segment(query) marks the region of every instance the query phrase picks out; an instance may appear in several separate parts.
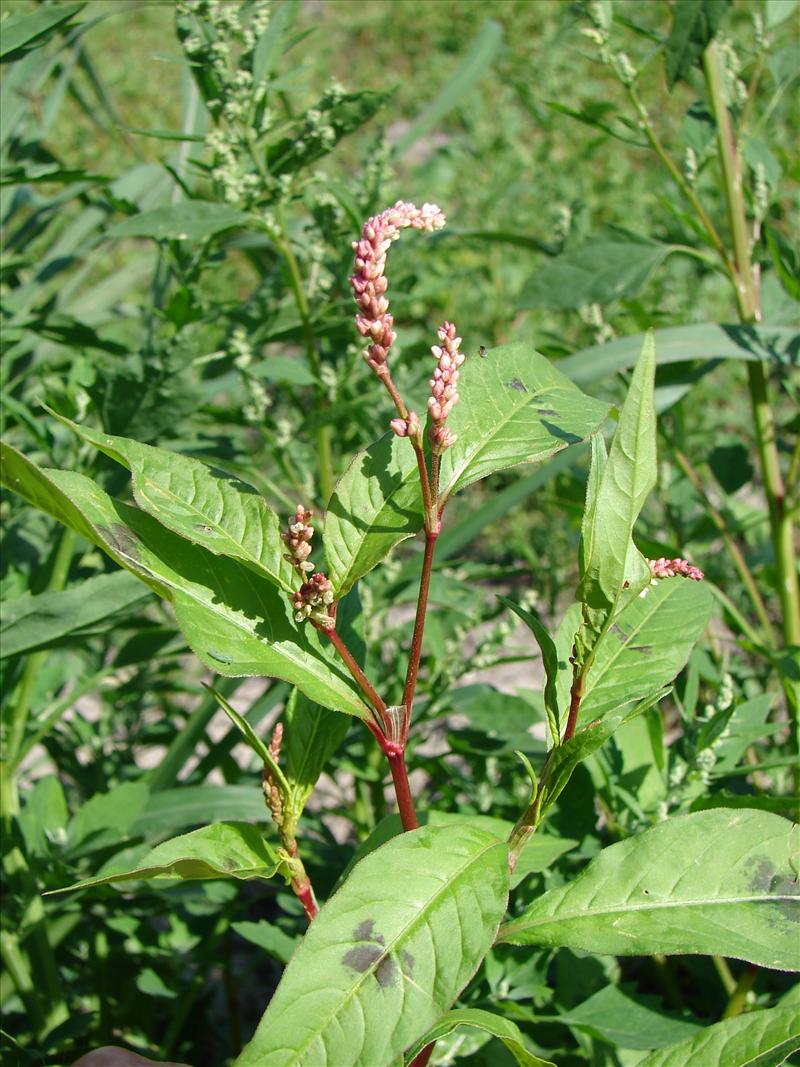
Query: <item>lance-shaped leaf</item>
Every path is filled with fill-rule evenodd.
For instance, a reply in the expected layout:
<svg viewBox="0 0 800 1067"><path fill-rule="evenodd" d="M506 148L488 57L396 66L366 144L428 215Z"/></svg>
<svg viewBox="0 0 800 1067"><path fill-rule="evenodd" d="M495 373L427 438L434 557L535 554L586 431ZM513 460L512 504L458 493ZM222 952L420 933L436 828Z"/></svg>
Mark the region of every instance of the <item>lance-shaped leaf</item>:
<svg viewBox="0 0 800 1067"><path fill-rule="evenodd" d="M324 539L328 576L332 582L336 599L343 597L359 578L370 571L396 544L418 532L423 524L422 503L418 469L414 453L408 441L389 432L355 457L336 486L326 512Z"/></svg>
<svg viewBox="0 0 800 1067"><path fill-rule="evenodd" d="M680 577L661 579L636 597L620 612L599 646L586 677L578 722L587 723L647 698L670 683L684 666L695 643L707 625L713 601L710 591L704 584Z"/></svg>
<svg viewBox="0 0 800 1067"><path fill-rule="evenodd" d="M111 574L101 574L85 579L79 584L64 590L46 592L33 596L28 593L5 604L3 618L0 624L0 659L67 642L72 643L84 639L86 635L99 632L106 633L115 623L124 621L149 598L149 592L127 572L119 571Z"/></svg>
<svg viewBox="0 0 800 1067"><path fill-rule="evenodd" d="M506 906L508 890L507 847L492 836L464 825L445 829L423 828L394 839L361 861L315 919L291 961L254 1036L235 1063L237 1067L316 1067L321 1064L351 1067L391 1063L447 1011L488 950Z"/></svg>
<svg viewBox="0 0 800 1067"><path fill-rule="evenodd" d="M280 537L280 520L255 489L240 480L212 471L206 464L170 451L84 427L54 413L63 423L83 439L131 471L134 496L139 507L175 533L218 554L240 559L286 591L294 590L296 583L293 570L284 557L285 547Z"/></svg>
<svg viewBox="0 0 800 1067"><path fill-rule="evenodd" d="M109 238L136 237L148 237L160 240L183 240L200 241L236 227L244 228L252 225L251 217L229 205L197 200L168 205L163 205L132 216L113 226L108 232Z"/></svg>
<svg viewBox="0 0 800 1067"><path fill-rule="evenodd" d="M154 848L135 864L106 872L104 875L84 880L54 892L63 892L125 881L178 879L189 880L230 877L242 880L257 878L269 879L277 872L282 862L274 848L265 839L257 828L247 823L223 822L210 825L162 843Z"/></svg>
<svg viewBox="0 0 800 1067"><path fill-rule="evenodd" d="M484 1010L476 1009L457 1009L449 1012L410 1049L406 1057L407 1062L412 1062L413 1058L429 1043L445 1037L460 1027L478 1029L501 1040L519 1067L555 1067L550 1061L544 1060L532 1053L525 1047L522 1035L516 1024L509 1019Z"/></svg>
<svg viewBox="0 0 800 1067"><path fill-rule="evenodd" d="M646 336L606 461L599 449L593 456L593 469L590 478L585 521L582 529L581 566L582 573L578 596L583 603L606 616L618 605L624 587L629 598L639 592L650 580L649 568L631 540L634 525L644 503L656 480L656 422L653 401L655 350L652 334Z"/></svg>
<svg viewBox="0 0 800 1067"><path fill-rule="evenodd" d="M559 671L559 660L556 645L546 628L537 617L506 597L501 596L497 598L515 613L529 628L533 634L541 653L546 680L544 694L544 701L552 740L557 744L560 737L560 718L557 689L556 685Z"/></svg>
<svg viewBox="0 0 800 1067"><path fill-rule="evenodd" d="M284 716L285 728L282 755L289 799L286 805L294 817L299 818L326 764L343 740L349 728L348 720L311 701L295 690L286 705Z"/></svg>
<svg viewBox="0 0 800 1067"><path fill-rule="evenodd" d="M796 870L796 826L779 816L756 810L713 809L672 818L643 833L604 849L573 882L543 894L524 913L503 926L499 939L516 944L555 946L603 954L627 955L700 953L727 956L778 969L800 970L797 924L800 917L800 884Z"/></svg>
<svg viewBox="0 0 800 1067"><path fill-rule="evenodd" d="M202 547L178 537L141 510L108 497L94 482L78 473L40 469L10 447L4 446L3 483L33 504L86 537L172 603L178 623L193 650L206 665L227 676L264 675L288 680L323 705L361 718L371 715L332 650L312 627L295 625L288 597L237 559L216 556Z"/></svg>
<svg viewBox="0 0 800 1067"><path fill-rule="evenodd" d="M587 439L601 427L608 413L608 405L585 395L545 357L523 344L513 344L488 351L484 359L466 359L460 373L458 402L448 418L448 425L459 439L442 456L440 490L445 498L496 471L523 463L544 460L571 444Z"/></svg>
<svg viewBox="0 0 800 1067"><path fill-rule="evenodd" d="M525 462L541 461L597 432L607 414L608 406L586 396L542 356L525 345L515 344L492 350L483 358L467 359L460 372L459 401L447 420L458 440L441 458L440 493L445 499L466 486L494 472ZM417 463L409 442L388 434L356 457L334 490L326 516L325 543L329 574L338 598L402 540L415 534L422 526L422 508Z"/></svg>
<svg viewBox="0 0 800 1067"><path fill-rule="evenodd" d="M665 1048L656 1050L639 1062L638 1067L707 1067L711 1064L719 1064L728 1067L780 1067L790 1054L800 1049L800 1008L793 1006L785 1007L779 1006L771 1009L755 1011L719 1022L704 1029L698 1034Z"/></svg>
<svg viewBox="0 0 800 1067"><path fill-rule="evenodd" d="M608 456L604 448L594 447L581 535L580 556L580 579L576 596L582 604L582 623L575 638L576 666L584 675L618 611L633 599L651 581L648 563L633 543L632 534L635 522L656 479L656 432L654 398L655 351L652 334L648 334L635 370Z"/></svg>

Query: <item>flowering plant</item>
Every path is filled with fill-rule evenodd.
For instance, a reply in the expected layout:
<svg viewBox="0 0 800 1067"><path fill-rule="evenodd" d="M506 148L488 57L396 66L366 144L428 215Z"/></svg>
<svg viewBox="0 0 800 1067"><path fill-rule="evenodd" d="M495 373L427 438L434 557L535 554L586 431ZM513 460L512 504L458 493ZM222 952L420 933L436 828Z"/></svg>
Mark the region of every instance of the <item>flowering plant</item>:
<svg viewBox="0 0 800 1067"><path fill-rule="evenodd" d="M622 956L657 952L723 954L775 969L800 967L787 909L792 875L785 821L767 811L714 809L675 816L600 851L575 880L530 898L522 886L547 817L577 766L664 698L708 620L711 600L697 569L683 559L646 560L632 539L636 519L655 480L654 343L647 337L608 450L602 432L609 408L585 395L541 355L524 345L505 346L466 360L453 323L438 328L425 427L393 381L390 354L397 336L387 297L387 252L403 228L431 231L445 224L439 208L400 203L367 221L355 249L354 291L366 363L388 391L397 411L388 431L353 459L328 500L323 525L326 571L311 562L315 515L301 502L282 533L278 515L248 486L184 456L58 418L82 440L130 470L136 507L114 498L83 474L41 468L5 445L5 484L98 546L171 603L179 626L200 660L224 676L269 675L296 687L268 745L219 692L220 704L263 765L263 791L274 832L262 833L250 824L221 821L164 842L146 854L69 887L90 893L97 885L168 878L285 879L304 909L311 926L288 966L259 1026L235 1064L371 1065L426 1064L436 1041L463 1024L498 1036L520 1064L543 1064L510 1018L453 1004L494 945L554 946ZM547 741L538 766L519 752L531 781L530 799L516 823L435 811L418 814L405 763L422 651L435 552L448 503L457 492L496 470L548 457L588 438L592 456L582 523L578 596L553 633L526 606L503 600L531 630L545 673L543 716ZM400 819L364 841L356 863L321 909L303 861L301 817L337 735L307 727L339 716L360 718L377 742L391 770ZM360 653L358 584L401 541L422 532L424 540L403 690L396 705ZM716 851L713 869L701 862L712 841ZM667 937L661 921L665 908L673 917Z"/></svg>

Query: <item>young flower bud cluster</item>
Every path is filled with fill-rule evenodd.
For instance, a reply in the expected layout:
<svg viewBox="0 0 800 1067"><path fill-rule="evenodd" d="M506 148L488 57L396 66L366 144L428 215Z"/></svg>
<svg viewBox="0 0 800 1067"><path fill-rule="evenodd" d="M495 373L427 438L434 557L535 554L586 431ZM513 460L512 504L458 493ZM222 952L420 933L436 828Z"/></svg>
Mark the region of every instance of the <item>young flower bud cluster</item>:
<svg viewBox="0 0 800 1067"><path fill-rule="evenodd" d="M355 323L360 334L371 342L363 354L368 365L380 376L384 373L388 351L395 339L393 320L386 295L388 283L385 273L387 253L393 241L397 239L401 229L408 227L431 232L445 226L445 217L436 205L424 204L421 209L408 202L398 201L394 206L367 220L362 230L361 240L352 243L355 254L355 269L350 281L354 296L359 309Z"/></svg>
<svg viewBox="0 0 800 1067"><path fill-rule="evenodd" d="M679 576L684 576L696 581L704 579L704 573L687 561L680 558L668 559L662 557L657 560L647 560L649 566L654 579L658 579Z"/></svg>
<svg viewBox="0 0 800 1067"><path fill-rule="evenodd" d="M458 399L457 384L459 376L459 369L465 358L459 349L462 339L456 335L456 326L446 321L437 333L441 344L433 346L431 350L438 362L430 381L431 395L428 401L428 410L433 423L429 432L434 453L439 454L454 443L456 438L445 424L448 416Z"/></svg>
<svg viewBox="0 0 800 1067"><path fill-rule="evenodd" d="M278 784L274 779L267 763L265 762L262 777L262 789L266 805L271 813L274 823L280 828L283 821L283 807L281 791ZM276 765L278 763L283 732L283 723L278 723L275 727L269 747L269 752Z"/></svg>
<svg viewBox="0 0 800 1067"><path fill-rule="evenodd" d="M302 622L309 619L328 629L334 625L334 619L328 614L327 610L333 602L332 583L323 572L317 572L312 575L308 581L304 582L293 596L293 606L295 614L295 621Z"/></svg>
<svg viewBox="0 0 800 1067"><path fill-rule="evenodd" d="M414 411L410 411L407 419L399 418L391 419L390 426L396 435L400 437L419 438L421 433L421 424L418 416Z"/></svg>
<svg viewBox="0 0 800 1067"><path fill-rule="evenodd" d="M312 564L308 559L311 552L311 542L314 532L313 526L309 525L314 513L298 503L293 522L289 523L287 531L281 534L281 538L290 550L284 554L284 559L288 561L303 578L314 569Z"/></svg>

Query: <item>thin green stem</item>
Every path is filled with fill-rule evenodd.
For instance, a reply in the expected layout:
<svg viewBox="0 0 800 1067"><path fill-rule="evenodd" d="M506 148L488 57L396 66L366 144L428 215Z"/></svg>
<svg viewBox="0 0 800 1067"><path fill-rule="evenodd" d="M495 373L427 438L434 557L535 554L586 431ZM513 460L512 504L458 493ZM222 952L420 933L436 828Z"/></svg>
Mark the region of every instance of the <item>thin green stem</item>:
<svg viewBox="0 0 800 1067"><path fill-rule="evenodd" d="M45 1034L47 1028L39 999L36 993L26 958L20 948L18 938L9 931L1 931L0 936L0 958L6 971L10 975L13 985L24 1005L34 1032L40 1037Z"/></svg>
<svg viewBox="0 0 800 1067"><path fill-rule="evenodd" d="M668 153L652 124L647 109L632 86L627 86L628 94L640 120L640 125L651 146L684 196L693 208L727 271L732 274L732 267L727 250L716 228L708 215L695 191L686 180Z"/></svg>
<svg viewBox="0 0 800 1067"><path fill-rule="evenodd" d="M754 610L765 632L766 642L771 648L776 648L777 638L762 597L742 552L730 531L724 517L709 499L699 475L689 460L679 449L675 449L674 454L678 464L703 501L707 514L719 532L734 565L750 598Z"/></svg>
<svg viewBox="0 0 800 1067"><path fill-rule="evenodd" d="M758 976L759 968L753 964L745 964L734 989L729 994L729 999L722 1016L723 1019L731 1018L741 1014L747 1003L747 996L752 989Z"/></svg>
<svg viewBox="0 0 800 1067"><path fill-rule="evenodd" d="M794 530L791 515L786 506L785 489L781 472L773 414L769 403L766 372L763 362L748 363L748 380L764 488L767 498L772 538L778 572L779 594L783 611L783 634L786 644L800 644L800 584L798 580ZM703 62L710 107L717 124L719 154L735 258L734 283L740 317L744 323L758 323L761 318L759 291L752 263L743 189L741 159L737 147L730 114L724 96L722 66L716 43L712 40L704 52Z"/></svg>

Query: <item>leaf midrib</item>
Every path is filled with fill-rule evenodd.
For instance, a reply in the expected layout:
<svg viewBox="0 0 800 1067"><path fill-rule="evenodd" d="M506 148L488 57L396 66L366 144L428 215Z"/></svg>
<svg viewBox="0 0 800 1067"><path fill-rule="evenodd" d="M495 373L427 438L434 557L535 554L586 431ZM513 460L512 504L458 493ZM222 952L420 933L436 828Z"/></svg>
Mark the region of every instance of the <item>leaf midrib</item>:
<svg viewBox="0 0 800 1067"><path fill-rule="evenodd" d="M579 910L561 912L521 925L509 925L501 931L501 938L514 931L527 931L540 927L578 919L590 919L600 916L625 915L636 912L660 911L674 908L727 906L750 903L796 902L800 906L800 896L789 894L761 894L753 895L707 899L701 898L673 901L650 901L622 906L618 905L595 908L584 907Z"/></svg>
<svg viewBox="0 0 800 1067"><path fill-rule="evenodd" d="M355 980L350 989L338 1003L335 1009L324 1019L299 1048L293 1050L297 1063L312 1042L320 1038L332 1020L338 1016L367 980L373 977L379 963L393 952L401 941L411 936L417 927L425 924L425 918L442 896L452 889L474 864L493 848L502 847L502 842L494 839L467 860L446 883L436 890L426 903L424 909L420 909L398 932L385 947L379 958ZM429 998L433 1000L432 991ZM406 976L402 974L404 982Z"/></svg>

